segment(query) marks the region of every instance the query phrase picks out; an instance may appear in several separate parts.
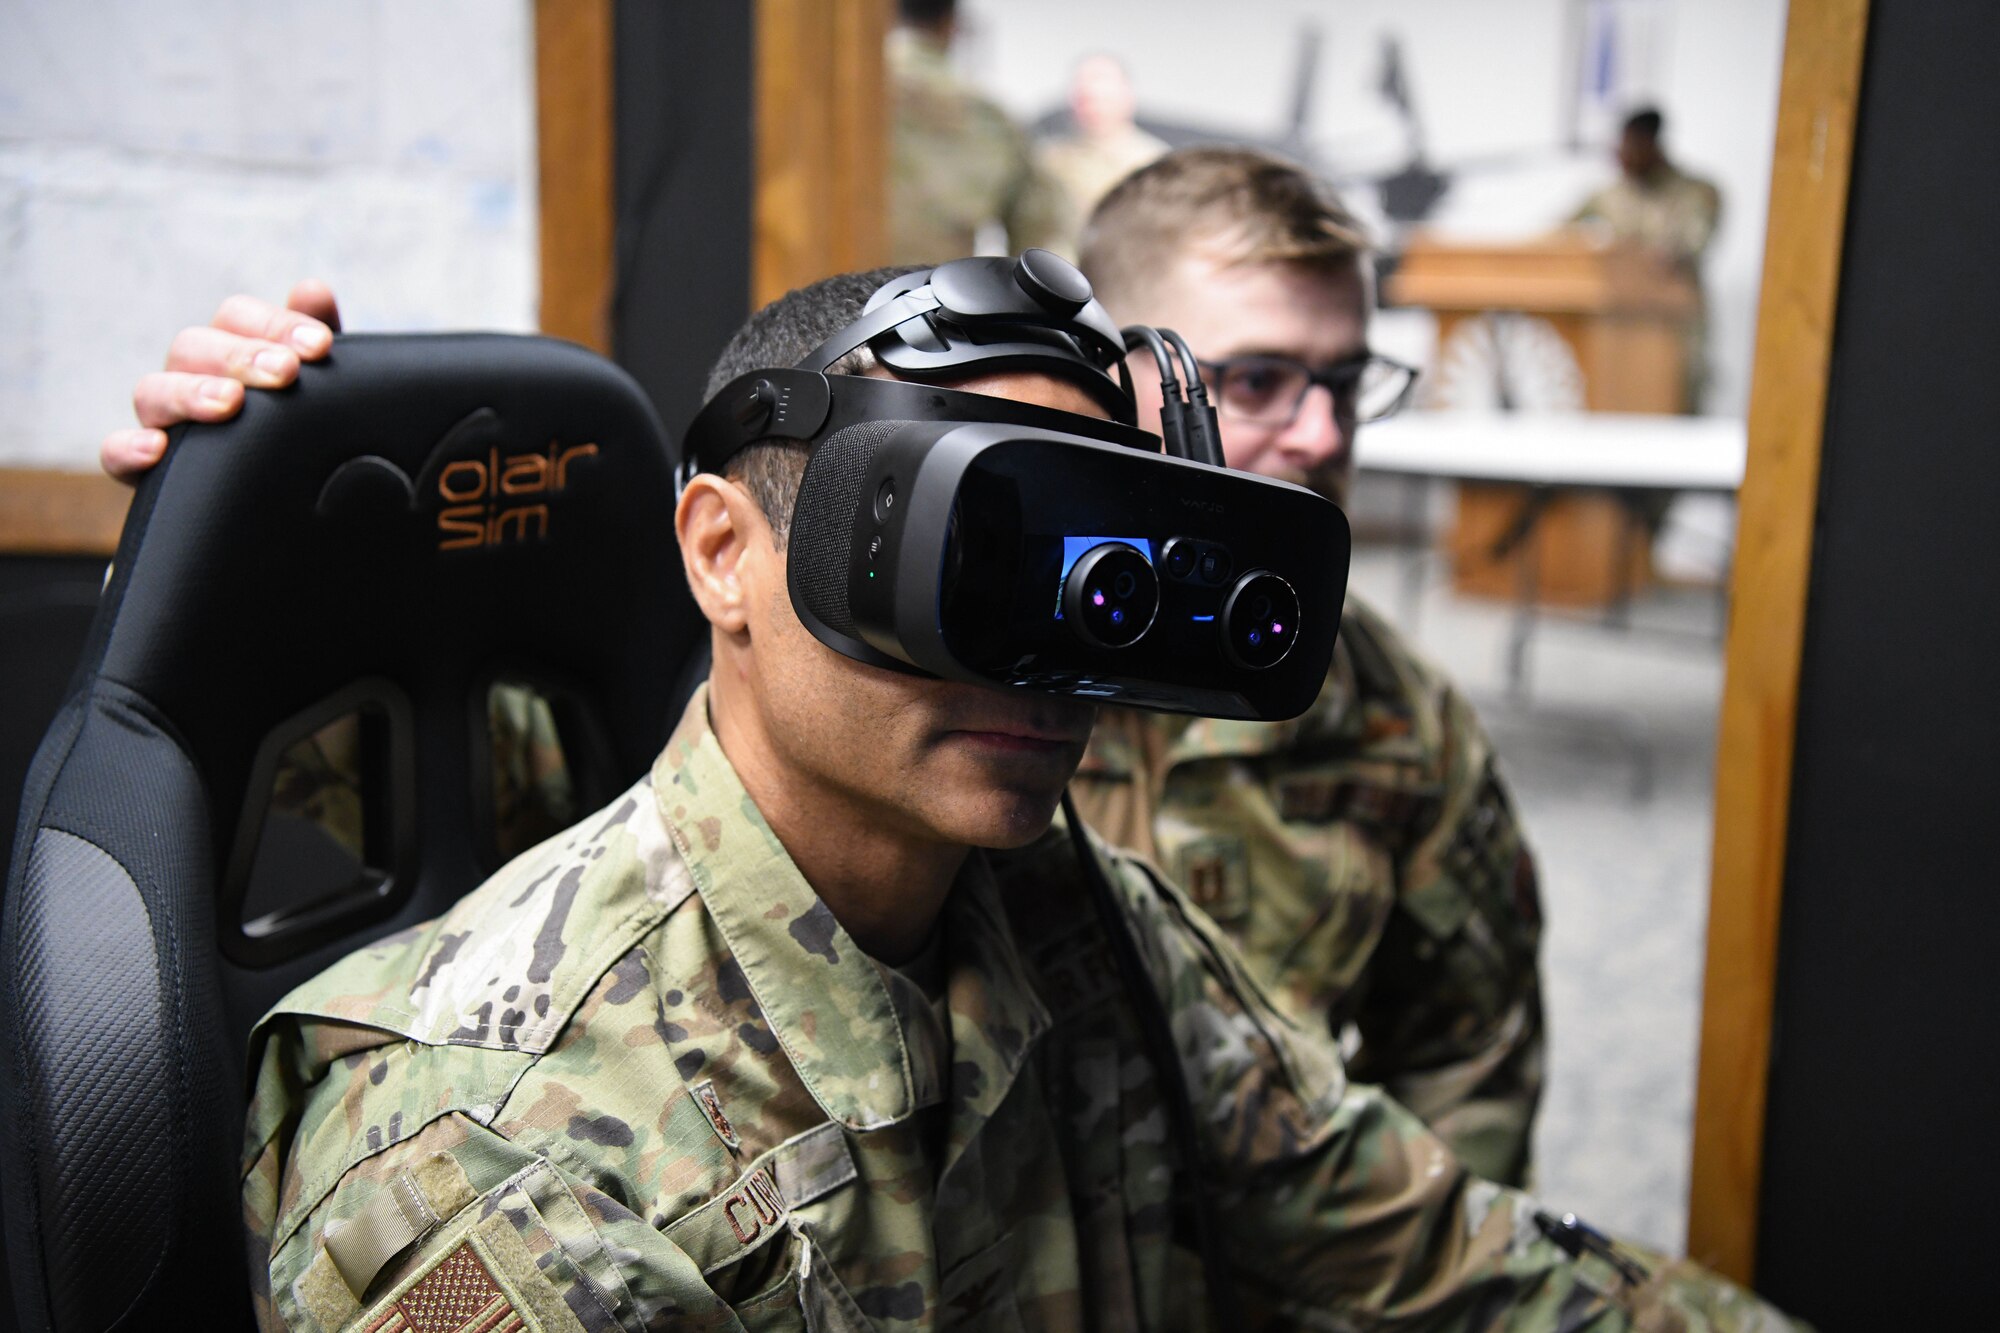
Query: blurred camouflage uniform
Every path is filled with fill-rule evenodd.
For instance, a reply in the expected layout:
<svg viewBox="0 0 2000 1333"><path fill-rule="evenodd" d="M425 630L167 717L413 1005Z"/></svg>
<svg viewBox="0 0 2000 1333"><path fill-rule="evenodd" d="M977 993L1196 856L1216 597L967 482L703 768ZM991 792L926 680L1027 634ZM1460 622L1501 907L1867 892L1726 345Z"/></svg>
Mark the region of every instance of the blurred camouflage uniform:
<svg viewBox="0 0 2000 1333"><path fill-rule="evenodd" d="M527 685L501 680L488 693L488 735L495 836L500 856L508 859L568 826L577 816L573 782L548 700ZM293 816L318 826L360 864L369 860L365 833L370 794L362 778L364 741L359 713L339 717L287 748L279 758L268 817Z"/></svg>
<svg viewBox="0 0 2000 1333"><path fill-rule="evenodd" d="M1573 222L1605 224L1616 239L1640 245L1690 265L1700 259L1712 239L1719 219L1720 195L1714 184L1687 174L1670 165L1664 165L1643 182L1621 175L1619 179L1590 196L1574 215Z"/></svg>
<svg viewBox="0 0 2000 1333"><path fill-rule="evenodd" d="M360 715L347 713L289 746L281 755L276 767L269 816L294 816L319 827L358 863L366 861L366 813L363 795Z"/></svg>
<svg viewBox="0 0 2000 1333"><path fill-rule="evenodd" d="M1377 1083L1426 1122L1477 1173L1503 1183L1524 1184L1542 1078L1543 1028L1537 956L1541 920L1535 874L1485 736L1466 702L1373 612L1350 595L1328 681L1311 710L1293 722L1265 724L1105 710L1072 789L1085 820L1112 842L1153 856L1234 939L1260 981L1297 1014L1349 1043L1348 1070L1358 1080Z"/></svg>
<svg viewBox="0 0 2000 1333"><path fill-rule="evenodd" d="M1060 188L1067 202L1066 215L1071 224L1060 245L1048 246L1074 261L1077 256L1077 240L1082 226L1100 200L1126 176L1169 152L1168 144L1133 124L1117 134L1098 135L1068 134L1043 140L1035 146L1035 160L1044 174Z"/></svg>
<svg viewBox="0 0 2000 1333"><path fill-rule="evenodd" d="M966 86L951 67L946 49L933 38L903 27L891 33L887 57L893 94L890 199L890 263L935 264L975 253L977 231L995 221L1006 229L1008 252L1060 243L1071 230L1062 191L1035 166L1026 137L996 104Z"/></svg>
<svg viewBox="0 0 2000 1333"><path fill-rule="evenodd" d="M1624 176L1590 196L1571 218L1572 222L1603 227L1615 241L1641 246L1666 258L1695 285L1696 308L1683 333L1684 382L1682 411L1697 412L1707 381L1707 327L1706 298L1699 274L1700 261L1713 238L1720 217L1720 192L1711 182L1686 174L1669 164L1663 164L1643 182Z"/></svg>
<svg viewBox="0 0 2000 1333"><path fill-rule="evenodd" d="M1198 1268L1170 1243L1176 1184L1156 1084L1070 847L1058 831L1019 853L972 856L941 917L935 992L866 958L804 881L752 804L709 729L704 688L648 778L574 830L519 859L443 917L354 954L280 1003L252 1038L257 1084L246 1137L244 1196L261 1320L305 1330L688 1329L1176 1328L1199 1319ZM1506 1306L1539 1327L1618 1328L1640 1307L1671 1328L1784 1327L1750 1297L1681 1265L1627 1278L1595 1253L1574 1261L1536 1231L1522 1197L1468 1177L1418 1122L1374 1090L1346 1090L1333 1049L1279 1017L1202 915L1133 861L1108 864L1170 1011L1205 1134L1226 1247L1241 1286L1243 1322L1350 1328L1385 1313L1433 1318L1430 1328L1487 1327Z"/></svg>
<svg viewBox="0 0 2000 1333"><path fill-rule="evenodd" d="M489 691L488 723L492 765L495 830L501 856L511 858L567 827L578 817L573 782L549 701L529 686L500 682Z"/></svg>

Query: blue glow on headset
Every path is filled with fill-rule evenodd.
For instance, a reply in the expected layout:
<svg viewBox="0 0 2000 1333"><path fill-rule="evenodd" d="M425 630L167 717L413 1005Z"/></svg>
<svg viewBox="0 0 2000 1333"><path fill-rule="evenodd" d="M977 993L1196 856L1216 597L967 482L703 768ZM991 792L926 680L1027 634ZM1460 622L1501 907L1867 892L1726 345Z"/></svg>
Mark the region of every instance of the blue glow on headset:
<svg viewBox="0 0 2000 1333"><path fill-rule="evenodd" d="M1213 622L1217 617L1213 614L1208 614L1204 615L1192 615L1190 619L1194 622L1201 623Z"/></svg>
<svg viewBox="0 0 2000 1333"><path fill-rule="evenodd" d="M1054 619L1062 620L1062 589L1070 572L1078 560L1091 549L1109 542L1124 543L1136 549L1151 563L1157 560L1156 543L1147 538L1126 536L1063 536L1063 556L1057 582Z"/></svg>

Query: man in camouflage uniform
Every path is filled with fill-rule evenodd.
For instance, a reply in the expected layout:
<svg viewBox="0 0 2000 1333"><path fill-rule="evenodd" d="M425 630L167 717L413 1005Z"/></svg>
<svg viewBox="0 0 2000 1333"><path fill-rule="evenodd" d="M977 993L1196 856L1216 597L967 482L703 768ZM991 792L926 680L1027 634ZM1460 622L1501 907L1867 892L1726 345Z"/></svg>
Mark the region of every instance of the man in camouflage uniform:
<svg viewBox="0 0 2000 1333"><path fill-rule="evenodd" d="M1259 979L1306 1021L1343 1036L1353 1077L1383 1085L1480 1174L1503 1183L1524 1183L1542 1074L1543 1026L1537 955L1541 921L1535 874L1487 739L1465 700L1373 610L1350 592L1330 677L1311 710L1289 723L1261 724L1106 710L1073 787L1083 816L1112 842L1152 855L1238 943ZM1129 177L1096 210L1084 237L1083 266L1114 318L1178 329L1205 362L1260 357L1211 379L1229 464L1301 483L1341 503L1351 476L1370 299L1362 238L1350 215L1296 166L1251 149L1203 148L1177 151ZM1311 369L1345 368L1336 388L1310 382L1280 359Z"/></svg>
<svg viewBox="0 0 2000 1333"><path fill-rule="evenodd" d="M956 0L901 0L901 23L890 35L887 52L892 102L890 181L890 257L894 263L932 265L973 252L978 231L996 222L1005 230L1009 251L1059 244L1074 228L1063 193L1035 162L1027 137L996 103L966 85L949 63L956 18Z"/></svg>
<svg viewBox="0 0 2000 1333"><path fill-rule="evenodd" d="M1137 125L1136 99L1127 70L1114 56L1099 52L1082 57L1073 72L1069 97L1070 130L1041 140L1035 147L1036 161L1065 194L1068 214L1078 230L1099 201L1124 177L1166 153L1169 145ZM1058 252L1073 260L1076 255L1076 235L1066 234Z"/></svg>
<svg viewBox="0 0 2000 1333"><path fill-rule="evenodd" d="M1665 121L1658 110L1646 107L1625 118L1616 152L1620 179L1589 196L1571 218L1573 223L1600 228L1617 242L1640 246L1694 284L1699 304L1684 333L1684 411L1697 412L1706 382L1706 302L1701 283L1700 262L1715 234L1720 214L1720 192L1713 183L1681 171L1665 154L1661 141Z"/></svg>
<svg viewBox="0 0 2000 1333"><path fill-rule="evenodd" d="M1624 121L1616 154L1620 172L1619 180L1590 196L1574 215L1575 222L1605 224L1617 239L1639 244L1692 273L1714 236L1720 214L1720 191L1710 182L1681 171L1665 154L1661 141L1665 121L1660 111L1649 108L1634 112Z"/></svg>
<svg viewBox="0 0 2000 1333"><path fill-rule="evenodd" d="M1083 704L881 672L832 654L799 626L785 593L784 544L803 451L771 444L688 484L675 518L691 585L713 627L714 670L650 775L598 814L518 859L442 918L362 950L281 1001L252 1038L255 1094L246 1132L244 1196L261 1320L299 1330L1177 1328L1203 1325L1200 1268L1183 1249L1187 1170L1169 1146L1164 1092L1067 835L1050 818L1092 722ZM1284 1327L1785 1328L1783 1318L1715 1277L1570 1232L1551 1240L1526 1197L1473 1178L1421 1124L1378 1091L1346 1085L1332 1044L1283 1017L1202 913L1142 863L1093 845L1177 1042L1240 1324ZM759 313L725 353L711 387L754 365L791 363L858 315L879 274L822 282ZM980 378L979 388L1070 411L1094 410L1075 385L1020 372Z"/></svg>

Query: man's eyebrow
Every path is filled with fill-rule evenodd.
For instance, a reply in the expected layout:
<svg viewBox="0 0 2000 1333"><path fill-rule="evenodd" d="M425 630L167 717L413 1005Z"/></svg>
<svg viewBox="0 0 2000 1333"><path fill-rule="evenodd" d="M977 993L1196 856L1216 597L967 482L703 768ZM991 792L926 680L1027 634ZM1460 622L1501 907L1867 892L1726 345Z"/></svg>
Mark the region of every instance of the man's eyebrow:
<svg viewBox="0 0 2000 1333"><path fill-rule="evenodd" d="M1255 345L1234 350L1226 356L1200 359L1213 363L1258 357L1289 361L1310 366L1310 362L1292 350ZM1375 349L1365 344L1357 350L1314 368L1329 368L1363 362L1376 354Z"/></svg>

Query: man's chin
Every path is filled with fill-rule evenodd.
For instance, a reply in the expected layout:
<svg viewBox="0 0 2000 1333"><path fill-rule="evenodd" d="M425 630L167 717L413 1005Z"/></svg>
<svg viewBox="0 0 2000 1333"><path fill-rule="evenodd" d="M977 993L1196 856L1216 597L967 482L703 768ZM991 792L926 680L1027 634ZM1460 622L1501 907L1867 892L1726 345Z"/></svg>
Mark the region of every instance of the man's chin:
<svg viewBox="0 0 2000 1333"><path fill-rule="evenodd" d="M938 831L950 840L970 846L994 850L1008 850L1028 845L1043 835L1050 826L1060 801L1060 790L1052 794L1010 792L994 793L965 808L955 809L938 821Z"/></svg>

